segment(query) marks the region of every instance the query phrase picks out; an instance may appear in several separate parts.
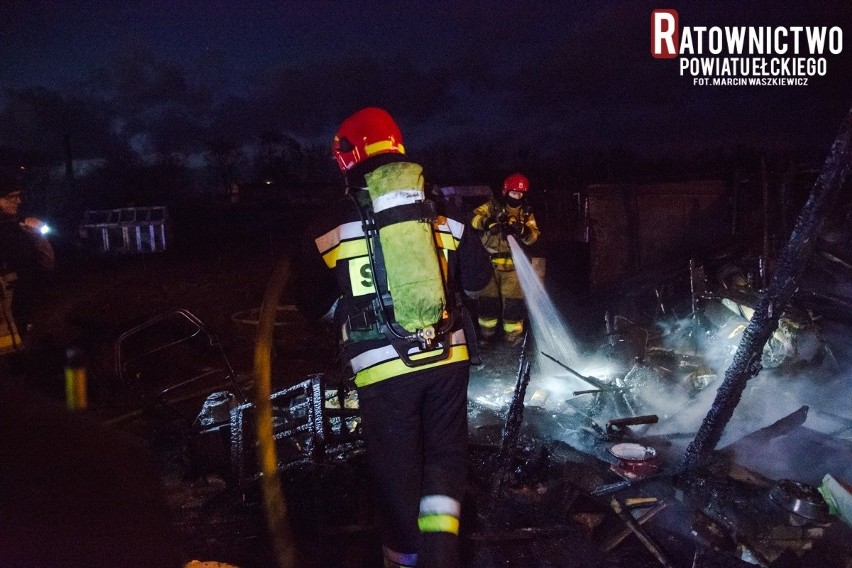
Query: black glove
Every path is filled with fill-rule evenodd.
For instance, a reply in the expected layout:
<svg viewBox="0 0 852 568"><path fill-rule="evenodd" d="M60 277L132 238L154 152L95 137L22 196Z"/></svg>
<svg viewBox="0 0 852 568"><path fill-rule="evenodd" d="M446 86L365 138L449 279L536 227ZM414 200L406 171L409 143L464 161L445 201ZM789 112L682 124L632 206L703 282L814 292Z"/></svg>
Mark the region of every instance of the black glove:
<svg viewBox="0 0 852 568"><path fill-rule="evenodd" d="M524 226L515 219L512 219L504 223L504 235L508 236L511 235L520 235Z"/></svg>
<svg viewBox="0 0 852 568"><path fill-rule="evenodd" d="M501 225L495 217L490 217L483 221L483 225L490 234L495 235L501 233Z"/></svg>

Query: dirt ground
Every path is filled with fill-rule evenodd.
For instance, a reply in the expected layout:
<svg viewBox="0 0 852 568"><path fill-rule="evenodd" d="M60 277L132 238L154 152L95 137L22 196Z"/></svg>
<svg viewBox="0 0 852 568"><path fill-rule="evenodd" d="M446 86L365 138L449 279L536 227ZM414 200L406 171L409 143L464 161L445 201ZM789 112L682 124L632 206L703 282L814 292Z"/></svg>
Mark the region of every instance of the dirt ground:
<svg viewBox="0 0 852 568"><path fill-rule="evenodd" d="M165 252L133 256L99 256L83 253L72 239L57 242L59 262L37 322L39 340L33 391L49 405L61 405L65 398L63 374L66 348L74 348L83 354L88 377L89 406L86 413L115 431L141 441L156 466L170 518L169 527L152 527L152 531L169 531L182 562L193 560L226 562L244 568L267 568L275 565L258 488L236 487L222 475L196 467L188 453L188 430L203 401L196 397L182 405L183 416L149 401L116 371L116 345L122 334L159 316L181 309L191 312L221 341L222 349L247 392L251 390L252 359L257 328L253 325L272 271L299 233L299 223L285 215L240 209L185 212L177 219L172 242ZM362 462L356 457L340 467L294 470L282 476L304 565L322 567L374 567L380 565L380 545L372 527L370 499ZM586 536L573 530L539 545L526 541L495 546L492 542L467 539L464 554L468 566L597 566L599 559ZM334 368L334 344L322 330L303 323L277 331L273 358L273 389L284 388L312 373ZM488 492L491 462L487 456L478 460L479 493ZM487 367L491 373L498 359L512 375L518 354L504 352ZM530 507L536 500L519 492L511 507ZM493 416L494 432L499 435L500 417ZM543 549L561 546L565 548L543 554ZM475 518L475 506L469 507L470 520ZM63 455L53 456L61 468ZM64 565L78 565L63 557Z"/></svg>
<svg viewBox="0 0 852 568"><path fill-rule="evenodd" d="M144 393L116 371L116 341L130 329L175 310L186 310L198 318L219 340L227 360L248 390L256 330L252 320L261 304L271 271L290 245L288 239L298 232L298 225L283 215L253 210L216 208L203 211L183 211L174 221L172 239L165 252L130 256L91 255L81 249L70 227L56 241L58 264L36 318L35 344L26 388L50 407L65 402L64 370L68 348L82 353L88 380L88 415L139 441L149 450L158 470L184 561L195 559L231 562L242 567L274 565L266 541L265 524L260 506L248 495L238 495L218 475L198 475L189 468L186 453L187 431L204 400L196 398L186 401L184 416L177 416L143 398ZM327 361L289 357L307 340L297 337L298 345L282 345L276 352L276 389L299 380L308 373L326 369ZM57 454L56 461L61 468L64 459ZM222 365L221 358L210 364Z"/></svg>
<svg viewBox="0 0 852 568"><path fill-rule="evenodd" d="M272 568L275 563L257 488L235 487L226 477L194 465L188 449L188 432L203 400L187 399L182 415L150 403L116 372L116 342L125 332L160 315L180 309L191 311L219 339L224 353L243 386L250 392L252 359L257 329L253 322L273 270L299 233L300 222L284 213L243 209L216 209L212 211L184 211L176 220L174 238L166 252L140 256L102 257L82 253L71 238L58 244L59 264L37 322L40 338L39 379L29 386L48 403L61 404L64 399L64 351L71 346L83 352L89 380L89 414L110 429L141 441L155 464L170 522L157 530L168 531L181 561L200 560L225 562L244 568ZM480 436L472 447L471 496L465 506L464 565L472 567L656 566L659 562L634 538L604 554L598 544L619 527L607 527L599 503L588 502L565 480L578 475L573 463L581 459L569 448L522 447L515 461L517 475L538 472L508 493L499 511L491 508L489 500L494 463L493 450L503 424L502 415L479 408ZM357 456L341 466L293 470L282 476L305 566L366 568L380 565L380 545L372 527L370 500L362 463ZM273 390L293 384L310 374L334 368L334 344L322 328L287 321L277 333L273 358ZM518 349L491 350L487 364L474 371L474 380L489 381L497 374L513 376L517 365ZM694 547L663 521L653 536L685 566L691 565ZM600 471L582 473L599 484L618 480L602 462ZM678 504L674 498L661 519L678 519ZM486 513L505 529L504 533L483 523ZM530 421L550 419L528 411ZM62 455L55 455L57 467L62 467Z"/></svg>

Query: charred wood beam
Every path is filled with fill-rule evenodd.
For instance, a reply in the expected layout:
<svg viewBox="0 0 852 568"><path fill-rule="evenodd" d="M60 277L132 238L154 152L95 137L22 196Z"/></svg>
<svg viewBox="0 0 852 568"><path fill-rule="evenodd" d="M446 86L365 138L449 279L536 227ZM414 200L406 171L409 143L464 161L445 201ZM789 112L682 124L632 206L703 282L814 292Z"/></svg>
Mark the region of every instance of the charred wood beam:
<svg viewBox="0 0 852 568"><path fill-rule="evenodd" d="M613 497L610 502L610 506L626 525L628 530L637 536L640 541L649 551L661 565L667 568L674 568L674 564L668 559L662 550L650 537L631 514L627 511L622 503L617 498Z"/></svg>
<svg viewBox="0 0 852 568"><path fill-rule="evenodd" d="M618 533L606 541L601 548L606 552L610 552L620 544L626 538L633 532L630 528L626 527ZM666 507L666 502L659 502L637 519L636 522L639 526L643 525L652 519Z"/></svg>
<svg viewBox="0 0 852 568"><path fill-rule="evenodd" d="M530 365L527 356L528 333L525 333L520 357L515 390L507 415L501 438L501 444L497 459L497 469L491 491L492 505L496 504L502 491L505 480L511 467L512 450L516 445L523 419L524 401L527 386L530 379ZM493 519L493 514L488 516Z"/></svg>
<svg viewBox="0 0 852 568"><path fill-rule="evenodd" d="M780 256L767 291L762 297L737 349L733 362L726 372L724 381L717 391L716 397L695 438L687 447L682 464L683 469L691 469L702 464L715 448L741 397L747 382L761 370L760 359L763 348L777 326L779 317L795 291L797 280L801 275L811 254L816 237L828 211L833 208L847 179L852 162L852 109L844 121L807 201L798 218L790 238Z"/></svg>
<svg viewBox="0 0 852 568"><path fill-rule="evenodd" d="M605 426L608 433L612 433L623 429L628 426L635 425L656 424L659 419L657 415L641 415L643 416L638 416L610 419Z"/></svg>

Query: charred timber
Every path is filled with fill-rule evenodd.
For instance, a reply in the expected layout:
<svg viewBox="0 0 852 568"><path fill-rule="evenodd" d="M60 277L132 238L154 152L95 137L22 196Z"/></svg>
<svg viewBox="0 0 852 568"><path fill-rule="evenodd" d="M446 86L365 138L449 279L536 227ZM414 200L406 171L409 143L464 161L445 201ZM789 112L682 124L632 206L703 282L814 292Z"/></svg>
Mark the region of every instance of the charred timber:
<svg viewBox="0 0 852 568"><path fill-rule="evenodd" d="M628 512L623 504L617 498L613 497L610 502L611 507L626 525L627 529L633 533L655 558L661 565L667 568L674 568L674 564L669 560L663 551L650 537L632 515Z"/></svg>
<svg viewBox="0 0 852 568"><path fill-rule="evenodd" d="M633 532L630 527L626 527L618 533L606 541L601 548L606 552L610 552L628 537ZM636 523L640 526L645 524L652 519L667 506L665 502L658 502L653 507L636 519Z"/></svg>
<svg viewBox="0 0 852 568"><path fill-rule="evenodd" d="M852 109L845 119L808 198L797 220L790 238L781 253L767 291L761 298L738 347L732 363L726 372L724 381L717 391L716 397L696 436L686 450L682 464L683 469L691 469L701 465L715 448L741 397L747 382L761 370L760 359L763 348L777 326L779 317L795 291L797 280L801 275L812 252L817 235L826 215L837 201L852 166L852 142Z"/></svg>
<svg viewBox="0 0 852 568"><path fill-rule="evenodd" d="M611 419L607 422L606 427L607 433L613 433L622 430L627 426L636 425L656 424L659 419L657 415L643 415L641 416L637 416Z"/></svg>
<svg viewBox="0 0 852 568"><path fill-rule="evenodd" d="M497 460L497 471L491 490L492 503L496 503L500 496L506 478L510 469L512 450L516 445L523 419L524 403L526 389L530 379L530 365L527 359L527 348L528 334L525 332L520 358L515 389L501 437L501 444Z"/></svg>

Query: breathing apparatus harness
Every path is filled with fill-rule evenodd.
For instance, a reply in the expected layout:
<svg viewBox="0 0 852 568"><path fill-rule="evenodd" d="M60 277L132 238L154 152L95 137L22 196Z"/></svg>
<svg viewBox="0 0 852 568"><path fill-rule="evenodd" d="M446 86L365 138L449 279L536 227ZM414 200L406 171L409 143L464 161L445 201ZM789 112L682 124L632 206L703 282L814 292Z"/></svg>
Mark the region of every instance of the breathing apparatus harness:
<svg viewBox="0 0 852 568"><path fill-rule="evenodd" d="M358 324L353 324L353 317L347 318L347 326L351 330L375 330L387 340L407 367L417 367L447 359L450 355L449 336L454 327L457 316L461 311L461 297L448 289L449 271L441 273L445 299L451 299L437 322L411 332L398 323L394 317L393 300L388 286L387 275L380 238L379 229L388 225L405 221L429 223L435 252L441 265L441 251L431 226L438 219L434 202L428 199L398 206L375 213L365 188L350 188L346 191L354 202L359 213L365 238L368 260L374 284L375 293L370 305L355 317ZM413 359L411 351L418 347L420 352L436 350L434 354Z"/></svg>

